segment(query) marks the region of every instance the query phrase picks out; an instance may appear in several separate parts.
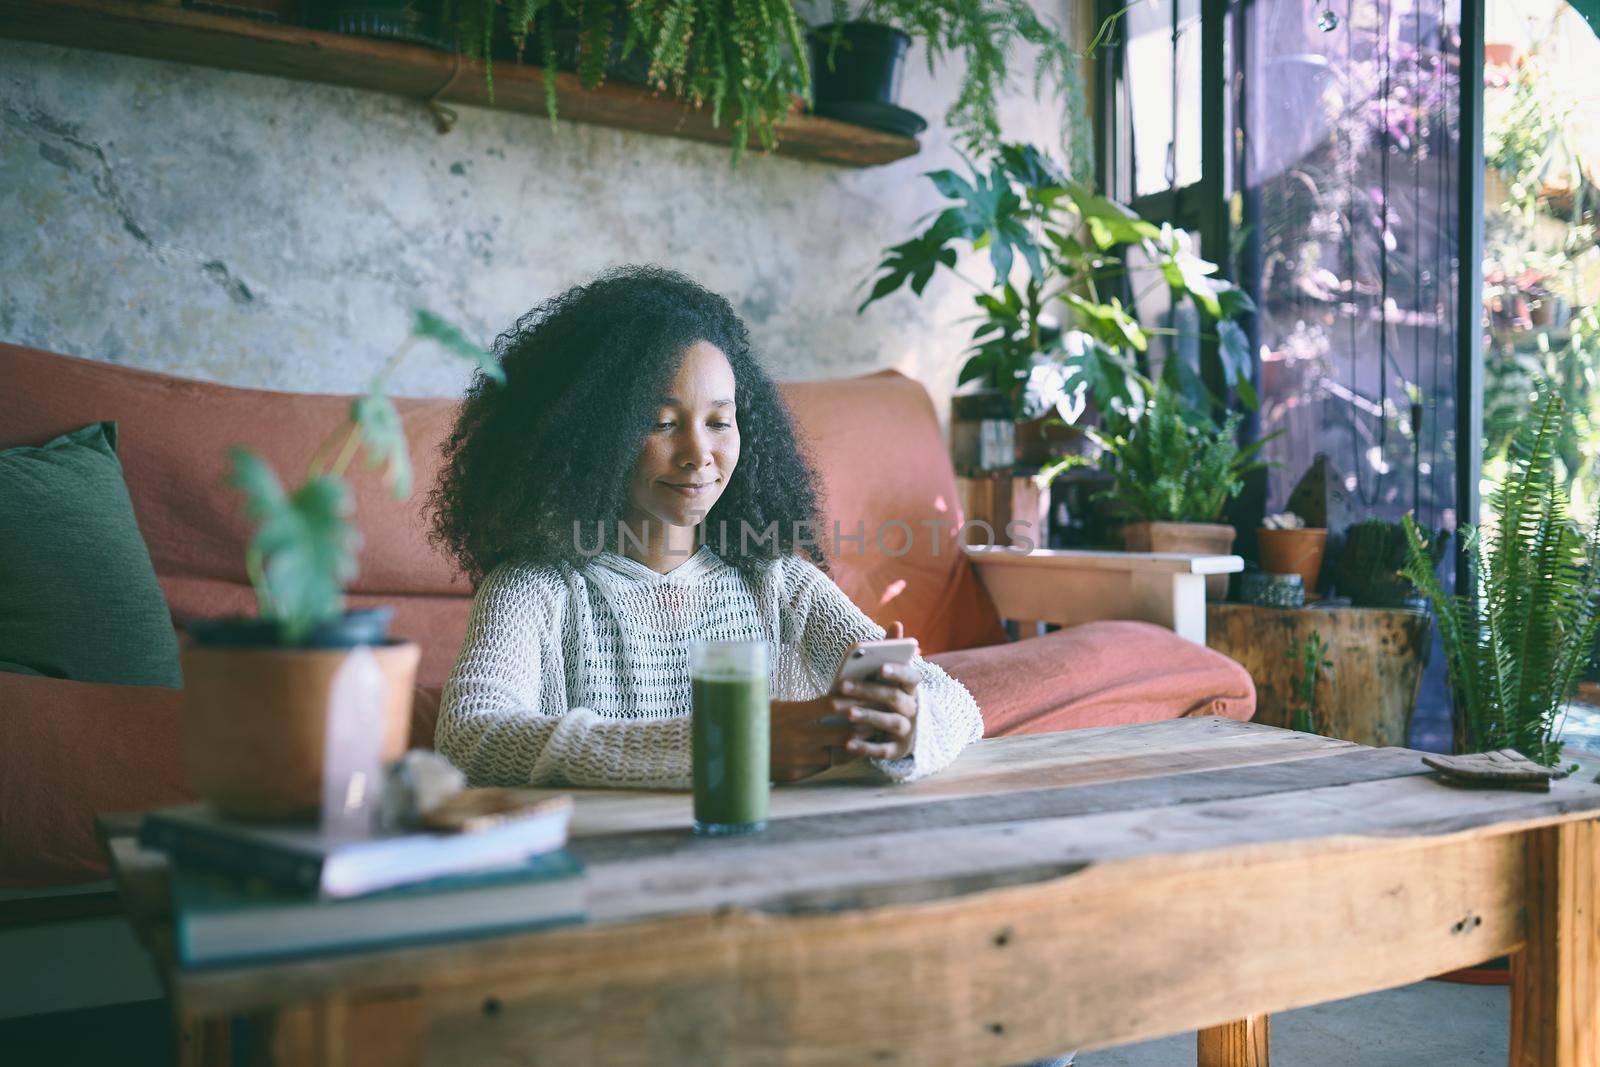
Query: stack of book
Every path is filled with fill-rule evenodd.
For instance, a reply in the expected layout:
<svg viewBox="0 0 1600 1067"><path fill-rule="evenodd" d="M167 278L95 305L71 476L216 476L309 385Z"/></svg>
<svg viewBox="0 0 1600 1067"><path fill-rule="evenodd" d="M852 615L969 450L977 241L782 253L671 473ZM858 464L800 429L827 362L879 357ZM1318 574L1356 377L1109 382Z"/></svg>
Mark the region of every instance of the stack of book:
<svg viewBox="0 0 1600 1067"><path fill-rule="evenodd" d="M463 833L419 833L354 839L329 837L313 826L266 825L233 821L200 804L146 814L140 829L140 846L165 852L170 861L175 940L179 957L189 967L217 966L279 957L337 952L524 930L585 919L583 867L565 848L571 800L560 796L480 831Z"/></svg>

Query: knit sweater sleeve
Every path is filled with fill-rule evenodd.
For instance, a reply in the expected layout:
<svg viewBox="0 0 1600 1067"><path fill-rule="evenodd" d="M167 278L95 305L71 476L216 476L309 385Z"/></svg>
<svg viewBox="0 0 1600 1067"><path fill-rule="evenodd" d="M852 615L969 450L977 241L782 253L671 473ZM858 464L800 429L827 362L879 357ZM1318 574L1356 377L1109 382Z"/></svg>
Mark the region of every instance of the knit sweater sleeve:
<svg viewBox="0 0 1600 1067"><path fill-rule="evenodd" d="M793 556L786 559L785 611L787 624L812 675L821 686L829 685L845 652L856 640L884 638L886 631L862 612L832 580L805 557ZM911 753L900 759L871 761L893 781L907 782L931 775L949 765L966 745L982 738L983 724L979 708L967 689L938 666L917 655L912 662L922 677L917 688L917 729Z"/></svg>
<svg viewBox="0 0 1600 1067"><path fill-rule="evenodd" d="M547 685L542 673L558 668L567 588L558 574L547 570L503 564L487 575L476 591L461 652L444 687L435 740L437 750L465 772L473 785L584 785L618 787L689 788L691 781L689 715L656 719L612 719L585 707L552 706L551 693L565 692L564 685Z"/></svg>

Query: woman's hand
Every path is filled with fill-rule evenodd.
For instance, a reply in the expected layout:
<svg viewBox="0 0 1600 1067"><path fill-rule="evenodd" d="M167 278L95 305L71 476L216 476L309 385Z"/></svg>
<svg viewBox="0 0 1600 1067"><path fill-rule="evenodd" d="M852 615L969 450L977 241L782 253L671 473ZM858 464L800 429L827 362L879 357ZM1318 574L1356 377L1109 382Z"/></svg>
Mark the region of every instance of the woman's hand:
<svg viewBox="0 0 1600 1067"><path fill-rule="evenodd" d="M838 696L848 703L847 717L857 734L846 743L846 750L854 755L880 759L902 758L912 752L917 726L917 708L916 689L920 682L920 673L911 664L891 664L883 665L871 681L837 683L835 689Z"/></svg>
<svg viewBox="0 0 1600 1067"><path fill-rule="evenodd" d="M830 693L807 701L771 701L770 732L771 773L773 781L784 782L795 781L829 769L834 763L834 752L845 747L857 732L847 719L852 705L849 700Z"/></svg>

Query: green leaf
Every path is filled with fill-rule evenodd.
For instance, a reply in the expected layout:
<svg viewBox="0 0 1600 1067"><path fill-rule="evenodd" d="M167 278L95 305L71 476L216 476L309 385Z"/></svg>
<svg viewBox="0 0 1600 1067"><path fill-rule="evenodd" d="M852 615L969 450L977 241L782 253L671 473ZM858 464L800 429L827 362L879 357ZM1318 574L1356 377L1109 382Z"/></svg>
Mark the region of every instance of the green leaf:
<svg viewBox="0 0 1600 1067"><path fill-rule="evenodd" d="M410 495L412 484L412 468L403 423L393 402L380 392L356 396L351 403L351 417L360 430L368 468L386 466L386 479L396 500L404 500Z"/></svg>
<svg viewBox="0 0 1600 1067"><path fill-rule="evenodd" d="M1255 308L1254 302L1244 290L1224 279L1212 278L1210 282L1218 301L1221 318L1234 318L1242 314L1253 312Z"/></svg>
<svg viewBox="0 0 1600 1067"><path fill-rule="evenodd" d="M1105 344L1115 348L1129 346L1140 352L1147 351L1148 339L1138 322L1124 309L1117 297L1107 303L1095 303L1075 293L1067 292L1062 297L1078 314L1079 324Z"/></svg>
<svg viewBox="0 0 1600 1067"><path fill-rule="evenodd" d="M356 553L361 541L359 533L348 520L354 509L348 488L342 481L323 474L314 477L287 496L274 472L263 460L243 448L230 449L231 468L228 481L246 495L246 515L258 525L248 548L262 563L261 572L265 587L263 600L280 623L285 644L298 644L316 623L338 616L343 608L342 587L357 574Z"/></svg>
<svg viewBox="0 0 1600 1067"><path fill-rule="evenodd" d="M1248 384L1252 367L1248 334L1236 322L1224 319L1217 322L1219 359L1226 383L1232 388L1242 381Z"/></svg>
<svg viewBox="0 0 1600 1067"><path fill-rule="evenodd" d="M488 377L498 383L505 383L504 372L495 356L473 342L458 328L432 312L422 309L415 309L413 313L412 336L434 341L452 355L474 364Z"/></svg>
<svg viewBox="0 0 1600 1067"><path fill-rule="evenodd" d="M1070 191L1074 205L1090 230L1091 236L1102 251L1119 244L1130 244L1157 237L1161 231L1150 223L1143 220L1129 208L1080 186L1072 186Z"/></svg>

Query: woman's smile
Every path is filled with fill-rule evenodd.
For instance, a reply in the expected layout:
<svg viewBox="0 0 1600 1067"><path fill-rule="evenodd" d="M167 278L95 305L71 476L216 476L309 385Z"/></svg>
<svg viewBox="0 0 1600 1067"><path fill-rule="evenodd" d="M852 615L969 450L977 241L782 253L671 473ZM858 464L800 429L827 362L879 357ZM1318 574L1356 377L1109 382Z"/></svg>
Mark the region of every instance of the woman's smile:
<svg viewBox="0 0 1600 1067"><path fill-rule="evenodd" d="M692 498L700 498L709 494L721 481L720 477L707 480L680 483L668 482L663 483L684 496Z"/></svg>

